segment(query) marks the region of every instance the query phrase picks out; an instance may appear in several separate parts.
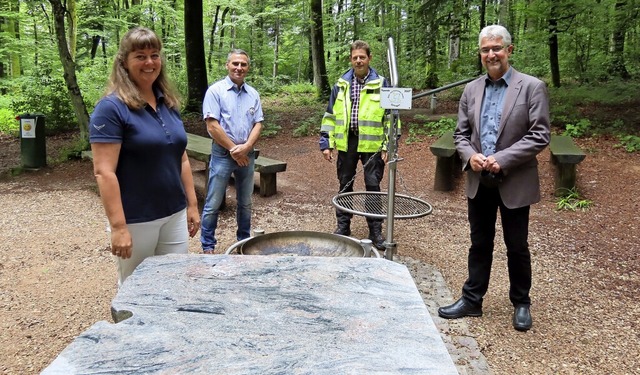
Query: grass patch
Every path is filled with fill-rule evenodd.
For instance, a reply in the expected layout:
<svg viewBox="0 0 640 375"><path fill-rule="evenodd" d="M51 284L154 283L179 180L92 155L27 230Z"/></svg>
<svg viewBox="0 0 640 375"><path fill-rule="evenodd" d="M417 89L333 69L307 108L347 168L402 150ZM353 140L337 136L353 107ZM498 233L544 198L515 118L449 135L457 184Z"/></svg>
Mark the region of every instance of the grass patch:
<svg viewBox="0 0 640 375"><path fill-rule="evenodd" d="M564 210L573 211L580 210L584 211L589 209L593 204L593 202L580 196L576 188L575 187L571 189L563 189L562 195L557 198L556 203L556 210Z"/></svg>

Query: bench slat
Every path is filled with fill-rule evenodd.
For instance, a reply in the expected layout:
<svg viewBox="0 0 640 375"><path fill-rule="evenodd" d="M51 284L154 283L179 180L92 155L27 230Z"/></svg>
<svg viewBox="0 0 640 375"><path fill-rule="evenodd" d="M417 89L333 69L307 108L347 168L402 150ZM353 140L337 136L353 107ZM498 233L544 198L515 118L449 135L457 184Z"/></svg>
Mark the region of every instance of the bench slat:
<svg viewBox="0 0 640 375"><path fill-rule="evenodd" d="M255 159L255 164L254 171L261 173L274 173L286 171L287 163L277 160L268 158L260 156Z"/></svg>
<svg viewBox="0 0 640 375"><path fill-rule="evenodd" d="M561 164L577 164L585 159L586 155L574 142L570 136L558 135L551 135L550 146L550 151L553 157Z"/></svg>
<svg viewBox="0 0 640 375"><path fill-rule="evenodd" d="M212 139L204 137L189 133L187 133L187 137L188 141L187 146L187 155L195 159L203 162L208 163L210 158L212 143Z"/></svg>
<svg viewBox="0 0 640 375"><path fill-rule="evenodd" d="M276 173L287 171L285 170L288 163L258 155L258 150L255 151L257 156L255 160L254 171L260 173L260 195L267 197L276 194L276 188L277 182L276 177ZM206 163L206 173L208 182L208 173L210 158L212 143L212 138L204 137L191 133L187 133L188 142L187 147L187 156ZM206 185L204 190L207 190Z"/></svg>
<svg viewBox="0 0 640 375"><path fill-rule="evenodd" d="M433 143L430 147L431 152L436 156L443 157L449 157L453 156L456 152L456 150L453 138L453 131L448 131L441 136L437 141Z"/></svg>

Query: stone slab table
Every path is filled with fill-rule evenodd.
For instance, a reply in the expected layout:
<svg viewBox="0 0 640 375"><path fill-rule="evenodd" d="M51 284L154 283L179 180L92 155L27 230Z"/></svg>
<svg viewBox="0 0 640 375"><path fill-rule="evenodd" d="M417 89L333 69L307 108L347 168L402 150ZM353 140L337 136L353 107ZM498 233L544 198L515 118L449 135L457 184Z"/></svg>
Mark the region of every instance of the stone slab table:
<svg viewBox="0 0 640 375"><path fill-rule="evenodd" d="M112 313L116 324L103 321L96 323L72 342L42 373L47 374L237 374L458 374L453 363L407 268L403 265L383 259L369 258L243 255L202 255L189 254L159 256L146 259L119 289L112 303Z"/></svg>

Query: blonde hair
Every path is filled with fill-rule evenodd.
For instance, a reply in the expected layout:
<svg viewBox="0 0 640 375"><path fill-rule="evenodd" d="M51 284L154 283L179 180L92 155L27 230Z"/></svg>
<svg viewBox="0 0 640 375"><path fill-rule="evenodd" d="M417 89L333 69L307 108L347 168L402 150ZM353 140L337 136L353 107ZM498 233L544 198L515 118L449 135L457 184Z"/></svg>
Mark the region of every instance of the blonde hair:
<svg viewBox="0 0 640 375"><path fill-rule="evenodd" d="M124 65L125 61L130 53L141 49L150 48L162 51L162 42L152 30L144 27L135 27L127 32L123 37L120 43L118 51L114 59L112 71L108 83L105 95L114 94L126 104L130 109L139 109L145 106L146 102L141 96L138 87L130 78L127 70ZM168 80L165 70L165 62L164 57L161 53L162 59L162 63L159 75L153 84L154 88L158 89L165 95L165 103L170 108L179 109L180 105L179 97Z"/></svg>

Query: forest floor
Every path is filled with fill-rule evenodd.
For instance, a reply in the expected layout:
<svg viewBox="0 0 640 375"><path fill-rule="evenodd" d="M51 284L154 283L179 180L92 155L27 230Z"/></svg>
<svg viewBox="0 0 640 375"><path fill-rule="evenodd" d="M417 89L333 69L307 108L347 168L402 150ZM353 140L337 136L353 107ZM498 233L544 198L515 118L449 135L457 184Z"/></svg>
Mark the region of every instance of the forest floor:
<svg viewBox="0 0 640 375"><path fill-rule="evenodd" d="M557 210L548 148L539 155L543 200L531 208L530 238L533 266L532 313L535 326L525 334L512 329L505 250L498 231L490 289L485 299L483 318L462 318L463 326L445 324L430 310L444 338L468 337L456 344L477 347L494 374L640 374L640 307L637 296L640 284L640 153L629 154L616 146L617 140L606 135L576 140L588 156L578 167L577 187L583 198L594 202L588 210ZM110 321L110 303L116 292L115 269L108 247L104 215L89 161L78 160L55 164L11 177L9 170L20 165L20 143L15 137L0 136L0 344L0 374L38 374L78 335L100 320ZM401 138L396 192L426 200L435 207L432 214L422 218L395 221L394 238L398 245L398 256L431 265L440 272L450 292L447 303L458 297L466 275L467 250L469 245L463 177L459 178L452 192L433 191L435 158L428 149L434 138L423 136L409 145ZM287 108L286 116L279 116L281 131L275 136L259 140L262 155L288 162L287 171L278 175L278 195L266 198L254 195L254 226L269 232L288 230L332 231L335 223L331 200L337 189L335 164L323 160L318 150L317 136L292 137L293 130L308 117L310 108ZM231 187L228 192L228 208L221 214L219 253L234 243L235 197ZM73 139L68 134L47 138L47 154L52 162ZM365 219L354 218L353 236L366 237ZM193 132L204 132L203 124L197 121L186 125ZM197 238L190 242L191 253L200 253ZM464 357L455 359L462 374L465 370ZM361 178L356 179L356 190L363 189ZM201 172L203 165L194 162L194 169ZM386 175L382 187L389 186ZM312 110L323 111L323 105Z"/></svg>

